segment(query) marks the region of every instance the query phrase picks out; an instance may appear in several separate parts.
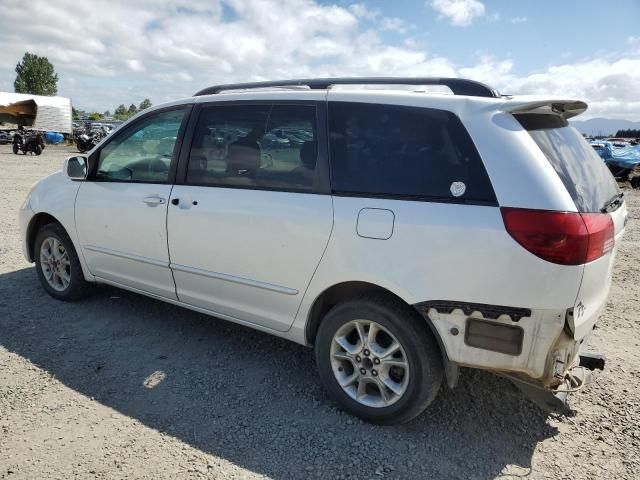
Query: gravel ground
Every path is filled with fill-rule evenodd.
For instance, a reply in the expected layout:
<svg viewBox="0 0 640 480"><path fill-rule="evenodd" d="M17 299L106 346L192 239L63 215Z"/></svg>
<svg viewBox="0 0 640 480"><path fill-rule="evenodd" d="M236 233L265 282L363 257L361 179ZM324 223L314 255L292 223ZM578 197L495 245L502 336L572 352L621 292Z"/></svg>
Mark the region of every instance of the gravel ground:
<svg viewBox="0 0 640 480"><path fill-rule="evenodd" d="M0 146L0 479L79 478L263 478L282 479L315 478L449 478L472 479L512 478L640 478L640 339L637 316L640 287L640 194L628 191L630 222L618 254L610 301L594 335L593 346L608 356L607 370L596 374L594 384L571 397L572 413L562 417L549 416L523 398L508 381L480 371L464 371L457 390L442 389L435 403L417 420L403 427L374 427L342 413L327 398L316 376L311 350L264 334L127 292L102 287L81 303L67 304L53 300L40 288L33 267L22 258L16 213L30 186L44 175L57 170L71 149L49 146L41 157L11 155L9 146Z"/></svg>

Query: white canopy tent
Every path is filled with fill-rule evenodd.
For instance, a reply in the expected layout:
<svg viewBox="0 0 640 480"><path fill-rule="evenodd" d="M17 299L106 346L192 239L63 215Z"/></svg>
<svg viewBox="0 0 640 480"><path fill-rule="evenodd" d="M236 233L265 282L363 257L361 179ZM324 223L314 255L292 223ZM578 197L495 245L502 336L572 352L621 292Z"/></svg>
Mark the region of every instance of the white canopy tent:
<svg viewBox="0 0 640 480"><path fill-rule="evenodd" d="M54 96L43 96L4 92L0 92L0 121L13 123L34 129L64 133L72 133L72 110L70 98Z"/></svg>

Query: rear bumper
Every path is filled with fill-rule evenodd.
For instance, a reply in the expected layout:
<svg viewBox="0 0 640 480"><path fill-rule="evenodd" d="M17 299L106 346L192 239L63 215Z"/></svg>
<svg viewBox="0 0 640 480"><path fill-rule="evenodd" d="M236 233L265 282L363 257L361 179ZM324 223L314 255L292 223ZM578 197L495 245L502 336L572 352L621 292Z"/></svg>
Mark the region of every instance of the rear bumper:
<svg viewBox="0 0 640 480"><path fill-rule="evenodd" d="M582 338L574 337L567 323L567 310L536 310L508 307L447 302L424 302L415 306L432 328L449 363L460 366L489 370L549 391L558 389L572 370L579 366L581 352L586 351L590 330L583 332Z"/></svg>
<svg viewBox="0 0 640 480"><path fill-rule="evenodd" d="M582 389L591 382L592 378L591 372L596 369L603 370L605 365L605 361L604 356L596 353L588 353L586 352L579 355L580 360L578 366L568 371L563 382L552 389L545 389L517 378L510 378L513 382L527 398L545 410L554 413L563 413L568 407L568 398L570 394Z"/></svg>
<svg viewBox="0 0 640 480"><path fill-rule="evenodd" d="M423 302L414 306L432 327L449 362L462 366L484 369L499 372L509 372L521 374L536 379L541 379L549 368L548 361L549 354L562 335L565 323L566 310L536 310L499 306L472 304L457 302Z"/></svg>

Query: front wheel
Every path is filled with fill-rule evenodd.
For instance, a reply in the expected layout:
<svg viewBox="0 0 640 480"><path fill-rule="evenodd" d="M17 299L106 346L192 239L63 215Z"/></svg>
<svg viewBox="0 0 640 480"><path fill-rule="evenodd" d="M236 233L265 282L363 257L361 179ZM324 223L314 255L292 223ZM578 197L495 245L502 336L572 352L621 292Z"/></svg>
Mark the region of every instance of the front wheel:
<svg viewBox="0 0 640 480"><path fill-rule="evenodd" d="M38 156L42 153L42 149L40 145L35 145L33 151L34 152L36 156Z"/></svg>
<svg viewBox="0 0 640 480"><path fill-rule="evenodd" d="M13 153L17 155L18 154L20 149L19 148L18 144L14 143L12 148L13 152Z"/></svg>
<svg viewBox="0 0 640 480"><path fill-rule="evenodd" d="M443 370L439 348L426 324L411 307L394 298L381 295L372 295L339 304L332 308L321 323L316 340L316 361L321 379L330 396L348 412L370 422L382 424L406 423L419 415L434 399L442 382Z"/></svg>
<svg viewBox="0 0 640 480"><path fill-rule="evenodd" d="M36 237L34 248L34 253L37 275L44 289L54 298L65 301L73 301L82 298L86 293L88 284L85 280L77 254L71 240L64 229L58 224L48 224L39 231Z"/></svg>

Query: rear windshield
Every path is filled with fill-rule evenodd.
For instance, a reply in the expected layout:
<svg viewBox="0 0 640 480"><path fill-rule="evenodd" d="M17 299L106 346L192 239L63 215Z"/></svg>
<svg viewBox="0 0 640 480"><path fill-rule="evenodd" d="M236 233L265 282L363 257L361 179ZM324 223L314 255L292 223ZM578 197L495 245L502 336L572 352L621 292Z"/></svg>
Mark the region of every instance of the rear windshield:
<svg viewBox="0 0 640 480"><path fill-rule="evenodd" d="M619 193L617 184L603 160L576 129L569 126L567 122L556 115L534 114L518 114L514 116L528 132L552 165L574 201L579 212L598 212L603 208L606 202Z"/></svg>

